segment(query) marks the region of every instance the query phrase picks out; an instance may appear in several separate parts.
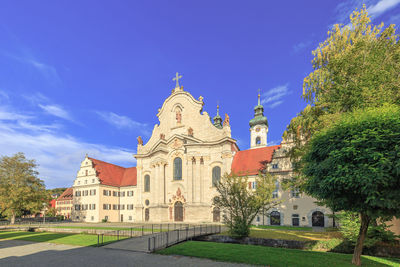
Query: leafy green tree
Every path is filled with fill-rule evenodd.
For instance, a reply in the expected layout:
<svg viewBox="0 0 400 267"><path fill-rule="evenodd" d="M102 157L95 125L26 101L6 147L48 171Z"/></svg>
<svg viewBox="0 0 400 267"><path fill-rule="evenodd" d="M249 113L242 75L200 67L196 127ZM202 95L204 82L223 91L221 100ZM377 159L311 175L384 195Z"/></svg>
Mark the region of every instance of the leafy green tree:
<svg viewBox="0 0 400 267"><path fill-rule="evenodd" d="M292 119L283 137L294 141L295 145L289 153L294 164L295 170L301 170L302 166L300 160L304 152L303 147L314 134L329 126L343 114L361 108L378 107L385 103L400 105L400 46L399 37L395 31L395 24L384 28L383 23L377 26L373 25L364 6L361 10L354 11L350 17L350 25L335 25L328 33L327 39L323 42L312 52L314 57L312 61L313 71L304 79L302 96L309 104L302 112ZM294 184L301 185L307 178L300 175L294 180Z"/></svg>
<svg viewBox="0 0 400 267"><path fill-rule="evenodd" d="M28 160L23 153L18 153L10 157L6 156L0 157L0 207L3 211L2 213L11 219L11 223L14 223L16 217L21 215L25 211L29 211L33 213L40 212L43 208L43 203L47 204L50 198L45 189L44 182L37 177L38 173L36 170L37 166L34 160Z"/></svg>
<svg viewBox="0 0 400 267"><path fill-rule="evenodd" d="M302 159L302 173L308 178L305 182L304 189L306 193L324 202L335 211L345 210L360 213L360 227L352 262L357 265L361 264L360 256L362 252L363 244L370 223L380 217L391 217L400 215L400 107L385 105L384 107L355 111L344 116L330 127L313 136L307 147L306 152Z"/></svg>
<svg viewBox="0 0 400 267"><path fill-rule="evenodd" d="M275 206L280 203L280 201L272 198L272 194L276 187L276 179L268 173L264 174L259 174L255 179L256 185L256 189L249 189L248 184L249 180L247 176L238 176L234 174L230 175L224 175L219 182L216 183L216 188L218 195L213 200L214 206L225 212L224 217L224 222L228 225L231 235L235 237L245 237L249 235L250 231L250 226L257 214L264 208L267 210Z"/></svg>

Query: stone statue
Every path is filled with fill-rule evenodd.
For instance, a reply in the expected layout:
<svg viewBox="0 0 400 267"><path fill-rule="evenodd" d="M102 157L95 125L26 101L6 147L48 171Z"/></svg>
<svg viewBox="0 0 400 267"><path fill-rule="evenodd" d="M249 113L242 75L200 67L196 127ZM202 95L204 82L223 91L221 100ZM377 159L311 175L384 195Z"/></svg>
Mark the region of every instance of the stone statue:
<svg viewBox="0 0 400 267"><path fill-rule="evenodd" d="M180 111L178 111L180 110L176 111L176 117L177 123L181 123L182 116Z"/></svg>
<svg viewBox="0 0 400 267"><path fill-rule="evenodd" d="M230 126L229 119L229 118L228 114L225 114L225 118L223 122L223 126Z"/></svg>
<svg viewBox="0 0 400 267"><path fill-rule="evenodd" d="M193 130L190 126L188 130L188 135L191 136L193 136Z"/></svg>
<svg viewBox="0 0 400 267"><path fill-rule="evenodd" d="M143 141L140 135L139 137L138 135L137 140L139 145L143 145Z"/></svg>
<svg viewBox="0 0 400 267"><path fill-rule="evenodd" d="M163 140L165 140L165 134L161 133L160 135L160 139Z"/></svg>

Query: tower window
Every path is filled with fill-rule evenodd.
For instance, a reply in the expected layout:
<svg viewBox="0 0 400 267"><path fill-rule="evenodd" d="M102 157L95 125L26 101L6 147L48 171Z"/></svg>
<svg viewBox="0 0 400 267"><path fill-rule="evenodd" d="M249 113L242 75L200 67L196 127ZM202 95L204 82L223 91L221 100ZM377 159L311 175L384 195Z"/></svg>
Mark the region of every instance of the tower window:
<svg viewBox="0 0 400 267"><path fill-rule="evenodd" d="M255 143L257 144L255 145L260 145L261 143L261 138L259 137L257 137Z"/></svg>

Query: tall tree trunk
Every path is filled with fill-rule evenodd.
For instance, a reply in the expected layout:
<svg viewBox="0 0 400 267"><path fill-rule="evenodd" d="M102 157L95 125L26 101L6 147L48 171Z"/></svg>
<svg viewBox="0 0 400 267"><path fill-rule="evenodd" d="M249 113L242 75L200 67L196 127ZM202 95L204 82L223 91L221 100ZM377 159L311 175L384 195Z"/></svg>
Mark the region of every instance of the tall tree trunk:
<svg viewBox="0 0 400 267"><path fill-rule="evenodd" d="M16 216L14 211L12 211L11 222L11 224L14 224L15 222Z"/></svg>
<svg viewBox="0 0 400 267"><path fill-rule="evenodd" d="M352 260L352 263L358 266L362 265L361 264L361 256L363 248L363 244L366 236L369 224L371 219L370 218L367 214L363 213L361 213L361 224L359 233Z"/></svg>

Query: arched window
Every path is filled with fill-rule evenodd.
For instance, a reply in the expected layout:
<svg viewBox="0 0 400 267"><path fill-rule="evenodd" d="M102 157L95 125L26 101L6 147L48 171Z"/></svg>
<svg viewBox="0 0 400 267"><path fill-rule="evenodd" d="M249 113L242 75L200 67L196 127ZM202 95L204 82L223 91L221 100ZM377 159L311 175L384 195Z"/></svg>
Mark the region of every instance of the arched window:
<svg viewBox="0 0 400 267"><path fill-rule="evenodd" d="M280 212L276 211L272 211L270 214L270 225L280 225L281 223Z"/></svg>
<svg viewBox="0 0 400 267"><path fill-rule="evenodd" d="M261 143L261 138L259 137L257 137L255 143L256 141L256 145L260 145Z"/></svg>
<svg viewBox="0 0 400 267"><path fill-rule="evenodd" d="M218 182L220 181L221 175L221 168L218 166L217 166L212 169L212 185L215 187Z"/></svg>
<svg viewBox="0 0 400 267"><path fill-rule="evenodd" d="M146 192L150 192L150 177L149 175L145 175L144 180L144 191Z"/></svg>
<svg viewBox="0 0 400 267"><path fill-rule="evenodd" d="M173 179L176 180L182 180L182 159L178 157L174 159L173 168Z"/></svg>

